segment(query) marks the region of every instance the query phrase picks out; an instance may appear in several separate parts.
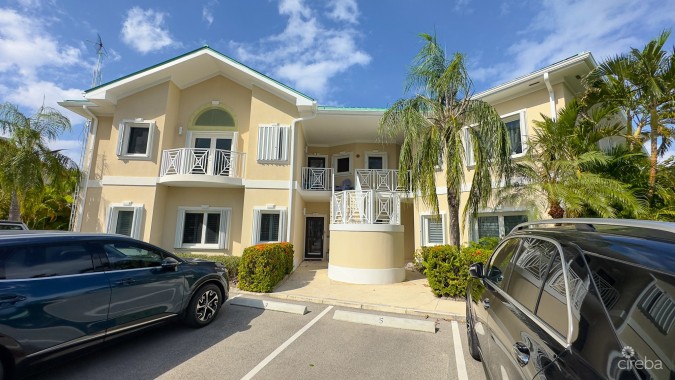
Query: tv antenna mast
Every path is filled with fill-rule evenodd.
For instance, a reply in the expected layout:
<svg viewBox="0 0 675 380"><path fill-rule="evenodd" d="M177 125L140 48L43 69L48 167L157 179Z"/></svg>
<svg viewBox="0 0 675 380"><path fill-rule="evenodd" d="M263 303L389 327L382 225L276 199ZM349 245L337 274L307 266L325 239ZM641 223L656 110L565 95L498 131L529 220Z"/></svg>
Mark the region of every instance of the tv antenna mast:
<svg viewBox="0 0 675 380"><path fill-rule="evenodd" d="M96 48L97 60L93 73L92 83L91 87L94 88L101 84L102 78L101 67L103 58L107 53L101 38L100 34L97 33L97 38L96 42L90 41L94 44Z"/></svg>

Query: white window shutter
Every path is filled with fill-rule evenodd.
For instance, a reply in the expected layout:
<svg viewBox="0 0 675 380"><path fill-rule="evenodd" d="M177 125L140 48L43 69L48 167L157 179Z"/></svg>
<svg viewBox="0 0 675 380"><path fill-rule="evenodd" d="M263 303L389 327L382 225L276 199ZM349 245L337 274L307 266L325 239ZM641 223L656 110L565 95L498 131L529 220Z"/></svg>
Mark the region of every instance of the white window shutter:
<svg viewBox="0 0 675 380"><path fill-rule="evenodd" d="M123 152L124 147L123 147L125 132L125 123L120 123L118 131L118 136L117 147L116 152L118 156L122 156Z"/></svg>
<svg viewBox="0 0 675 380"><path fill-rule="evenodd" d="M143 205L135 205L134 208L133 224L131 237L136 239L140 239L141 233L142 222L143 212Z"/></svg>
<svg viewBox="0 0 675 380"><path fill-rule="evenodd" d="M113 214L115 212L115 208L111 206L111 207L108 208L108 212L104 228L104 232L108 233L112 233L111 230Z"/></svg>
<svg viewBox="0 0 675 380"><path fill-rule="evenodd" d="M174 248L181 248L182 244L182 240L184 225L185 210L183 210L179 209L178 211L176 227L175 239L174 244Z"/></svg>
<svg viewBox="0 0 675 380"><path fill-rule="evenodd" d="M465 150L465 154L466 162L467 166L471 166L475 165L475 162L473 150L473 142L471 134L469 130L469 128L465 128L464 131Z"/></svg>
<svg viewBox="0 0 675 380"><path fill-rule="evenodd" d="M288 154L289 148L288 150L289 131L290 127L280 127L279 134L279 161L288 161Z"/></svg>
<svg viewBox="0 0 675 380"><path fill-rule="evenodd" d="M261 211L262 210L254 209L253 216L253 221L252 238L251 240L253 245L258 243L260 225Z"/></svg>
<svg viewBox="0 0 675 380"><path fill-rule="evenodd" d="M525 153L527 149L528 141L527 129L525 117L525 112L521 112L519 118L520 116L520 126L521 140L522 152Z"/></svg>
<svg viewBox="0 0 675 380"><path fill-rule="evenodd" d="M227 230L229 226L230 221L229 220L230 214L229 210L222 210L221 212L219 245L219 249L223 249L227 248L229 242L228 241L229 237L227 233Z"/></svg>
<svg viewBox="0 0 675 380"><path fill-rule="evenodd" d="M286 241L287 216L287 212L285 209L281 209L279 213L279 241L281 242Z"/></svg>
<svg viewBox="0 0 675 380"><path fill-rule="evenodd" d="M289 126L284 126L274 124L276 125L260 125L259 128L258 138L257 161L288 161L288 152Z"/></svg>

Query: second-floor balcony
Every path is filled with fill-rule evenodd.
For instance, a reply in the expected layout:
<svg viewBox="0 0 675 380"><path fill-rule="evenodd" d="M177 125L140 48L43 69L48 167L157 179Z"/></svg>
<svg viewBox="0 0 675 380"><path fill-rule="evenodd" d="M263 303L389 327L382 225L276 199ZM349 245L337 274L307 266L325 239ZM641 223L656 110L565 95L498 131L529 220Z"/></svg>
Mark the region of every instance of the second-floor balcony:
<svg viewBox="0 0 675 380"><path fill-rule="evenodd" d="M244 175L245 153L219 149L189 148L163 150L160 170L159 183L175 186L216 187L241 187Z"/></svg>
<svg viewBox="0 0 675 380"><path fill-rule="evenodd" d="M331 224L385 224L400 225L401 221L400 217L401 201L404 193L392 191L358 190L348 190L334 193L331 202Z"/></svg>

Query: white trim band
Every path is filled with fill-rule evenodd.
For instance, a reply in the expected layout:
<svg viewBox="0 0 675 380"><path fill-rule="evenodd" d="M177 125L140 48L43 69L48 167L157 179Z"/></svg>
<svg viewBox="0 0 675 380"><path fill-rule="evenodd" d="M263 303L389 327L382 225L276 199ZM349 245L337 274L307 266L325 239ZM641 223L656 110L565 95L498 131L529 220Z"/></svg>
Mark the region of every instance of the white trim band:
<svg viewBox="0 0 675 380"><path fill-rule="evenodd" d="M404 225L382 224L330 224L330 231L341 231L364 232L404 232Z"/></svg>
<svg viewBox="0 0 675 380"><path fill-rule="evenodd" d="M333 265L329 263L328 268L328 277L332 280L349 283L358 284L389 284L401 282L405 280L405 268L369 269L352 268Z"/></svg>

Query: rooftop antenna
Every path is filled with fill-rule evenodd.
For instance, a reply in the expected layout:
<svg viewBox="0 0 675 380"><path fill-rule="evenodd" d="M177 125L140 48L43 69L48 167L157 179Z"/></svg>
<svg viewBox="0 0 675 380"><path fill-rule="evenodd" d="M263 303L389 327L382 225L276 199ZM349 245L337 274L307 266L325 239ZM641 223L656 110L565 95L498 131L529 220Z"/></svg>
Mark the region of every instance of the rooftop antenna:
<svg viewBox="0 0 675 380"><path fill-rule="evenodd" d="M97 58L97 62L93 72L93 75L91 88L98 87L101 83L102 79L101 66L103 58L107 53L101 38L100 34L97 33L97 38L96 42L88 41L95 45L96 49Z"/></svg>

